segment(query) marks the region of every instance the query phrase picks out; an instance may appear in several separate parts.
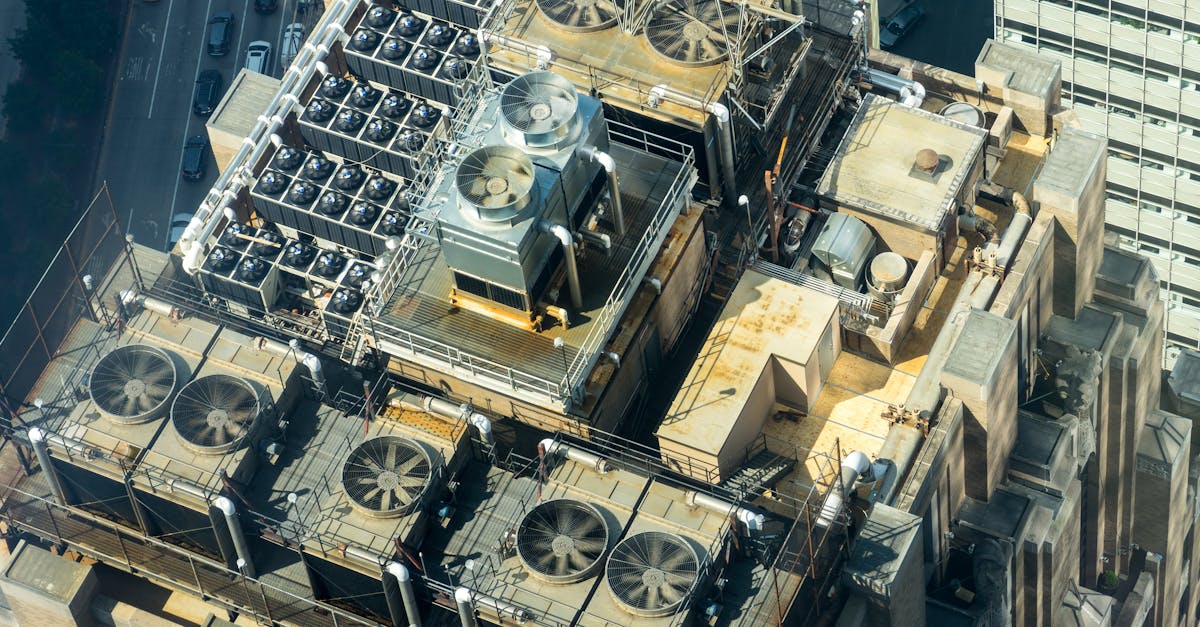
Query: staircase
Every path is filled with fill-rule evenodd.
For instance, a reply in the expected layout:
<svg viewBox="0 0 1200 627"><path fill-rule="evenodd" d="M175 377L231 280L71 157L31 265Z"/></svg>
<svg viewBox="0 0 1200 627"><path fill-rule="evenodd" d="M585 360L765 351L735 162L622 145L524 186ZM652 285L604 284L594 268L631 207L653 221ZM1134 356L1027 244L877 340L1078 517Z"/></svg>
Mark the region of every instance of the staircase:
<svg viewBox="0 0 1200 627"><path fill-rule="evenodd" d="M742 500L749 501L754 499L761 495L764 490L771 487L794 468L797 460L779 455L764 447L748 459L728 478L721 483L723 487L741 496Z"/></svg>

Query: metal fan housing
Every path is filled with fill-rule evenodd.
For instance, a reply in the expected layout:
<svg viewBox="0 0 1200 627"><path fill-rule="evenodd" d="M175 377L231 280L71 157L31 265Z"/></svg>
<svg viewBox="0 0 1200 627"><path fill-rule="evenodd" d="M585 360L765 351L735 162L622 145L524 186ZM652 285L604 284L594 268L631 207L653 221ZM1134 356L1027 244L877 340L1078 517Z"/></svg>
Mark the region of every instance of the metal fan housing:
<svg viewBox="0 0 1200 627"><path fill-rule="evenodd" d="M371 518L393 518L406 515L421 505L435 468L435 461L421 445L411 439L395 436L381 436L363 442L350 453L343 466L342 486L353 508Z"/></svg>
<svg viewBox="0 0 1200 627"><path fill-rule="evenodd" d="M116 348L104 356L93 368L88 383L88 389L92 401L111 422L128 425L145 423L160 417L167 406L177 381L177 374L174 362L169 354L153 346L133 344Z"/></svg>
<svg viewBox="0 0 1200 627"><path fill-rule="evenodd" d="M572 584L592 576L600 567L609 542L608 526L601 512L591 504L569 499L559 499L541 503L526 513L519 526L516 538L517 553L531 576L547 583L558 585Z"/></svg>
<svg viewBox="0 0 1200 627"><path fill-rule="evenodd" d="M460 208L466 217L485 225L510 226L523 219L526 208L533 205L535 174L533 163L521 150L508 146L494 146L481 147L467 155L460 163L454 175Z"/></svg>
<svg viewBox="0 0 1200 627"><path fill-rule="evenodd" d="M739 18L736 6L724 3L719 0L661 0L650 12L643 33L653 50L675 64L694 67L712 65L722 61L727 57L730 47L738 38Z"/></svg>
<svg viewBox="0 0 1200 627"><path fill-rule="evenodd" d="M593 32L611 27L617 22L617 17L624 9L624 0L536 0L539 12L558 28L577 33Z"/></svg>
<svg viewBox="0 0 1200 627"><path fill-rule="evenodd" d="M545 71L537 71L519 76L506 85L501 93L499 105L501 114L503 135L508 142L529 150L557 150L575 141L578 135L578 98L574 85L560 75Z"/></svg>
<svg viewBox="0 0 1200 627"><path fill-rule="evenodd" d="M194 452L207 455L222 454L236 449L255 428L260 411L257 391L245 380L229 375L215 374L198 378L187 384L176 397L171 409L171 423L182 444Z"/></svg>
<svg viewBox="0 0 1200 627"><path fill-rule="evenodd" d="M621 541L612 551L606 565L605 579L616 604L632 614L647 618L668 616L676 613L683 607L698 581L701 563L696 550L685 538L675 534L656 531L647 531L632 535Z"/></svg>

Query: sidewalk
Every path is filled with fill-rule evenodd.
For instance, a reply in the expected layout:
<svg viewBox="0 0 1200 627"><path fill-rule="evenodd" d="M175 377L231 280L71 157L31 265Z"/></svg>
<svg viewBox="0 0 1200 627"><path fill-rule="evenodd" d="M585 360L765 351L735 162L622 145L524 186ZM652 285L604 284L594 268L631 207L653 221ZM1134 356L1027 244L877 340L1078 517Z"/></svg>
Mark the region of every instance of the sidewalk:
<svg viewBox="0 0 1200 627"><path fill-rule="evenodd" d="M16 32L25 25L25 0L0 0L0 103L9 84L18 78L20 71L20 64L9 49L8 41ZM4 138L6 130L6 125L0 112L0 139Z"/></svg>

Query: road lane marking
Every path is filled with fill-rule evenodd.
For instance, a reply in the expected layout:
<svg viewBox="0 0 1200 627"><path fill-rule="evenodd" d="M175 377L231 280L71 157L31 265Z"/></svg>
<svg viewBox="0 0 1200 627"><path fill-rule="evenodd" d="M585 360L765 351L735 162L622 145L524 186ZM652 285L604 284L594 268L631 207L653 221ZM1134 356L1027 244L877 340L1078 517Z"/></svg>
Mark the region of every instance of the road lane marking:
<svg viewBox="0 0 1200 627"><path fill-rule="evenodd" d="M179 161L174 173L175 183L171 198L170 209L167 219L169 225L176 212L176 205L178 201L178 191L182 179L181 174L183 159L183 147L190 134L190 127L193 117L191 110L191 104L189 102L182 140L177 144L179 152ZM197 58L195 75L193 79L193 83L197 82L205 52L206 41L202 39ZM164 234L163 241L163 249L166 249L167 242L171 230L168 228ZM212 0L208 0L205 16L211 16ZM206 160L209 155L203 155Z"/></svg>
<svg viewBox="0 0 1200 627"><path fill-rule="evenodd" d="M152 117L159 81L159 72L163 64L163 59L167 38L173 5L174 0L169 0L168 4L168 8L163 30L163 39L161 44L155 77L151 98L147 115L147 120Z"/></svg>

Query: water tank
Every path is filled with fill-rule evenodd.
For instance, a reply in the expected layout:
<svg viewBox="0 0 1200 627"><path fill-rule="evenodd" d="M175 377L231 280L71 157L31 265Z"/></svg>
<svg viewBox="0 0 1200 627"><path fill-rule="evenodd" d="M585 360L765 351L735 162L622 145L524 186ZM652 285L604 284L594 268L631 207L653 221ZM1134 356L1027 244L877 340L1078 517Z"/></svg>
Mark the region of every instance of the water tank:
<svg viewBox="0 0 1200 627"><path fill-rule="evenodd" d="M886 252L876 255L869 265L868 284L871 293L877 297L889 302L894 300L896 294L902 290L908 275L908 265L906 260L899 254L892 252Z"/></svg>
<svg viewBox="0 0 1200 627"><path fill-rule="evenodd" d="M960 122L967 125L976 127L983 128L985 124L985 113L977 106L967 102L952 102L941 109L940 113L943 117Z"/></svg>

